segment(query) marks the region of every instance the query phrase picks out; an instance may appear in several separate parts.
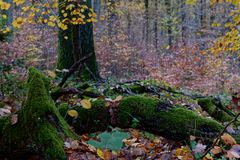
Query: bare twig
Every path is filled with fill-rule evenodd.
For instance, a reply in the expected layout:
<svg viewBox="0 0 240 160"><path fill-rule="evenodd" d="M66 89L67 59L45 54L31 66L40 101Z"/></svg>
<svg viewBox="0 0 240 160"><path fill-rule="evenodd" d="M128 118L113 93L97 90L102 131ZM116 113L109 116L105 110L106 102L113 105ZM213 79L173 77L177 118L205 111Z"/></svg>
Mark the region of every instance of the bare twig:
<svg viewBox="0 0 240 160"><path fill-rule="evenodd" d="M93 54L94 53L92 53L88 54L87 56L85 56L76 62L71 66L69 70L64 76L62 80L59 84L59 85L57 86L62 87L69 77L77 70L78 70L79 66L85 62L83 61L85 61L90 58Z"/></svg>
<svg viewBox="0 0 240 160"><path fill-rule="evenodd" d="M60 97L64 95L75 94L79 95L80 97L87 96L92 98L96 98L100 96L99 94L89 91L83 91L79 90L76 88L60 88L60 89L52 93L51 94L52 99L55 101Z"/></svg>
<svg viewBox="0 0 240 160"><path fill-rule="evenodd" d="M212 147L210 147L206 150L201 158L203 158L210 152L213 147L214 149L214 147L220 139L221 137L227 129L232 123L236 122L238 118L240 115L240 113L238 113L234 118L234 119L229 122L224 128L220 134L218 136L214 142L211 146Z"/></svg>

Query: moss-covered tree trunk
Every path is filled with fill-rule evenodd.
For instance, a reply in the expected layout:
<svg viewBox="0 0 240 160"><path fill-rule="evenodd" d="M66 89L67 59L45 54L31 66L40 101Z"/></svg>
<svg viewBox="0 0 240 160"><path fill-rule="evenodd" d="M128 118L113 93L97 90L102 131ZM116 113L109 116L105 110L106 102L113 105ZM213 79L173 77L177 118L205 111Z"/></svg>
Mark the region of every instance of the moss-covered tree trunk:
<svg viewBox="0 0 240 160"><path fill-rule="evenodd" d="M64 138L70 137L71 138L77 138L74 132L71 131L69 126L62 117L56 107L49 94L49 80L46 78L34 68L31 68L29 71L28 88L29 87L28 95L23 107L16 113L18 117L16 125L11 123L11 116L0 119L0 152L1 158L6 157L9 159L27 159L33 155L37 155L41 159L55 159L57 160L66 159L64 148Z"/></svg>
<svg viewBox="0 0 240 160"><path fill-rule="evenodd" d="M92 22L86 22L86 24L80 24L82 25L76 24L77 25L69 24L68 25L68 29L64 31L60 29L59 30L59 38L58 53L58 57L57 68L60 69L68 69L76 62L85 56L92 54L92 55L83 65L82 63L82 67L79 67L79 74L82 79L85 80L97 79L99 76L98 70L95 53L94 45L93 30L93 26ZM60 10L59 15L61 20L63 20L64 19L62 11L66 6L61 5L63 4L68 5L68 3L64 1L64 2L61 0L58 2L61 4L59 10ZM85 1L87 2L80 2L88 6L89 9L85 10L84 14L87 18L90 11L92 1L90 0Z"/></svg>

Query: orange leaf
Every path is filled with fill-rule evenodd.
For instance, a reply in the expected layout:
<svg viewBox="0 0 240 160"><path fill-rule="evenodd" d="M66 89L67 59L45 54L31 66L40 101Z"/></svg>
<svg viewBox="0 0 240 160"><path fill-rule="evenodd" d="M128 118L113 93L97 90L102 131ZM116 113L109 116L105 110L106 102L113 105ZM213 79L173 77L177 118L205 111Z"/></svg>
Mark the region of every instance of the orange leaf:
<svg viewBox="0 0 240 160"><path fill-rule="evenodd" d="M222 148L218 146L214 146L213 150L212 148L211 151L214 155L216 155L222 152Z"/></svg>
<svg viewBox="0 0 240 160"><path fill-rule="evenodd" d="M223 143L228 144L232 145L236 144L236 140L230 135L226 133L224 133L221 137L221 139L225 142Z"/></svg>

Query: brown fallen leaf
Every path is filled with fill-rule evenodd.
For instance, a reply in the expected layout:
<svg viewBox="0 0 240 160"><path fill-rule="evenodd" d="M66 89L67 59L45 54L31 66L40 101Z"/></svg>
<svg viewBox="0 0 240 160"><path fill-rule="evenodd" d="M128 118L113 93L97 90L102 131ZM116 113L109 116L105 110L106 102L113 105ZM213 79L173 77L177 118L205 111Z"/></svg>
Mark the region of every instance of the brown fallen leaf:
<svg viewBox="0 0 240 160"><path fill-rule="evenodd" d="M117 102L121 101L123 97L120 95L116 97L113 101L113 102Z"/></svg>
<svg viewBox="0 0 240 160"><path fill-rule="evenodd" d="M237 144L235 139L230 135L226 133L224 133L221 137L221 138L224 142L226 144L230 144L231 146Z"/></svg>
<svg viewBox="0 0 240 160"><path fill-rule="evenodd" d="M214 155L216 155L222 152L222 148L218 146L214 146L213 150L212 148L211 151Z"/></svg>
<svg viewBox="0 0 240 160"><path fill-rule="evenodd" d="M71 142L71 148L74 150L79 148L79 144L78 140L75 140Z"/></svg>
<svg viewBox="0 0 240 160"><path fill-rule="evenodd" d="M130 131L132 136L138 139L140 136L140 135L139 131L135 129L131 129L131 131Z"/></svg>

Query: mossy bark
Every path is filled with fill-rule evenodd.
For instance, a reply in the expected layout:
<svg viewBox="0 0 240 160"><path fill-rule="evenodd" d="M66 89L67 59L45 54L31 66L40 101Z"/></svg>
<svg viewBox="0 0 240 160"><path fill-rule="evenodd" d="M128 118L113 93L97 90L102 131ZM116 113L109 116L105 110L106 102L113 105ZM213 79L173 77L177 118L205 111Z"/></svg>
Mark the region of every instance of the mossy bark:
<svg viewBox="0 0 240 160"><path fill-rule="evenodd" d="M92 56L87 59L83 66L79 67L79 75L82 79L83 80L87 81L88 80L94 80L99 78L99 76L96 58L94 46L93 30L93 26L92 22L88 22L85 24L78 25L68 24L68 29L64 31L60 29L59 30L59 38L58 53L58 57L57 68L60 69L69 69L72 65L85 56L92 54ZM90 8L85 11L84 10L84 14L87 18L90 11L92 2L91 0L87 0L86 2L80 2L89 7L87 8ZM59 4L61 4L59 8L60 11L66 6L62 5L63 0L59 0ZM61 20L64 19L63 14L64 13L60 12L59 11L59 16Z"/></svg>
<svg viewBox="0 0 240 160"><path fill-rule="evenodd" d="M18 116L18 120L16 124L12 125L10 116L2 119L0 119L0 144L1 146L0 151L0 155L4 155L10 159L26 159L30 156L34 154L39 156L43 159L66 159L64 151L64 138L68 137L73 138L77 138L77 135L71 131L69 126L64 120L57 109L48 92L49 86L49 80L34 68L29 68L29 74L28 85L29 89L27 98L22 109L17 112Z"/></svg>
<svg viewBox="0 0 240 160"><path fill-rule="evenodd" d="M69 24L68 25L68 29L66 30L59 29L58 34L58 55L57 64L57 68L61 70L64 69L69 69L74 63L73 46L73 40L72 42L73 36L73 25ZM65 2L64 0L59 0L59 14L60 20L63 20L64 18L62 11L64 8L62 4L66 3Z"/></svg>
<svg viewBox="0 0 240 160"><path fill-rule="evenodd" d="M223 128L221 124L216 121L199 116L194 112L187 109L181 106L170 106L168 102L163 101L156 98L147 97L139 96L131 96L126 98L122 101L119 106L119 127L126 127L130 126L133 122L133 118L135 118L139 121L138 128L158 133L163 135L166 137L176 140L183 140L187 138L191 135L200 136L206 139L212 138L218 134Z"/></svg>
<svg viewBox="0 0 240 160"><path fill-rule="evenodd" d="M192 135L204 137L205 140L212 140L224 127L219 123L217 121L206 118L199 116L193 111L186 109L181 106L172 106L167 102L160 100L156 98L140 96L129 96L122 100L117 108L116 114L117 120L117 126L123 128L131 128L136 118L139 122L137 124L137 128L156 133L164 136L174 140L183 140L188 139L190 135ZM91 131L104 130L107 126L112 125L111 121L113 116L104 105L103 103L95 102L99 104L88 110L78 108L79 113L79 117L74 125L80 133ZM64 109L60 106L62 114L66 113L67 107ZM68 122L72 123L72 120L69 119ZM87 123L92 125L86 125Z"/></svg>
<svg viewBox="0 0 240 160"><path fill-rule="evenodd" d="M232 120L235 117L231 116L221 108L220 108L214 104L214 102L213 98L200 98L202 99L198 99L198 103L204 111L205 111L212 117L221 122L228 122Z"/></svg>
<svg viewBox="0 0 240 160"><path fill-rule="evenodd" d="M74 128L77 133L81 134L85 133L89 133L99 131L103 131L107 129L110 124L110 115L107 107L105 107L105 101L103 100L97 100L93 102L92 103L92 108L90 109L85 109L81 107L77 106L70 109L72 109L77 110L79 114L78 118L73 118L67 115L66 114L69 109L68 104L59 106L59 112L60 112L62 116L64 116L66 121Z"/></svg>

